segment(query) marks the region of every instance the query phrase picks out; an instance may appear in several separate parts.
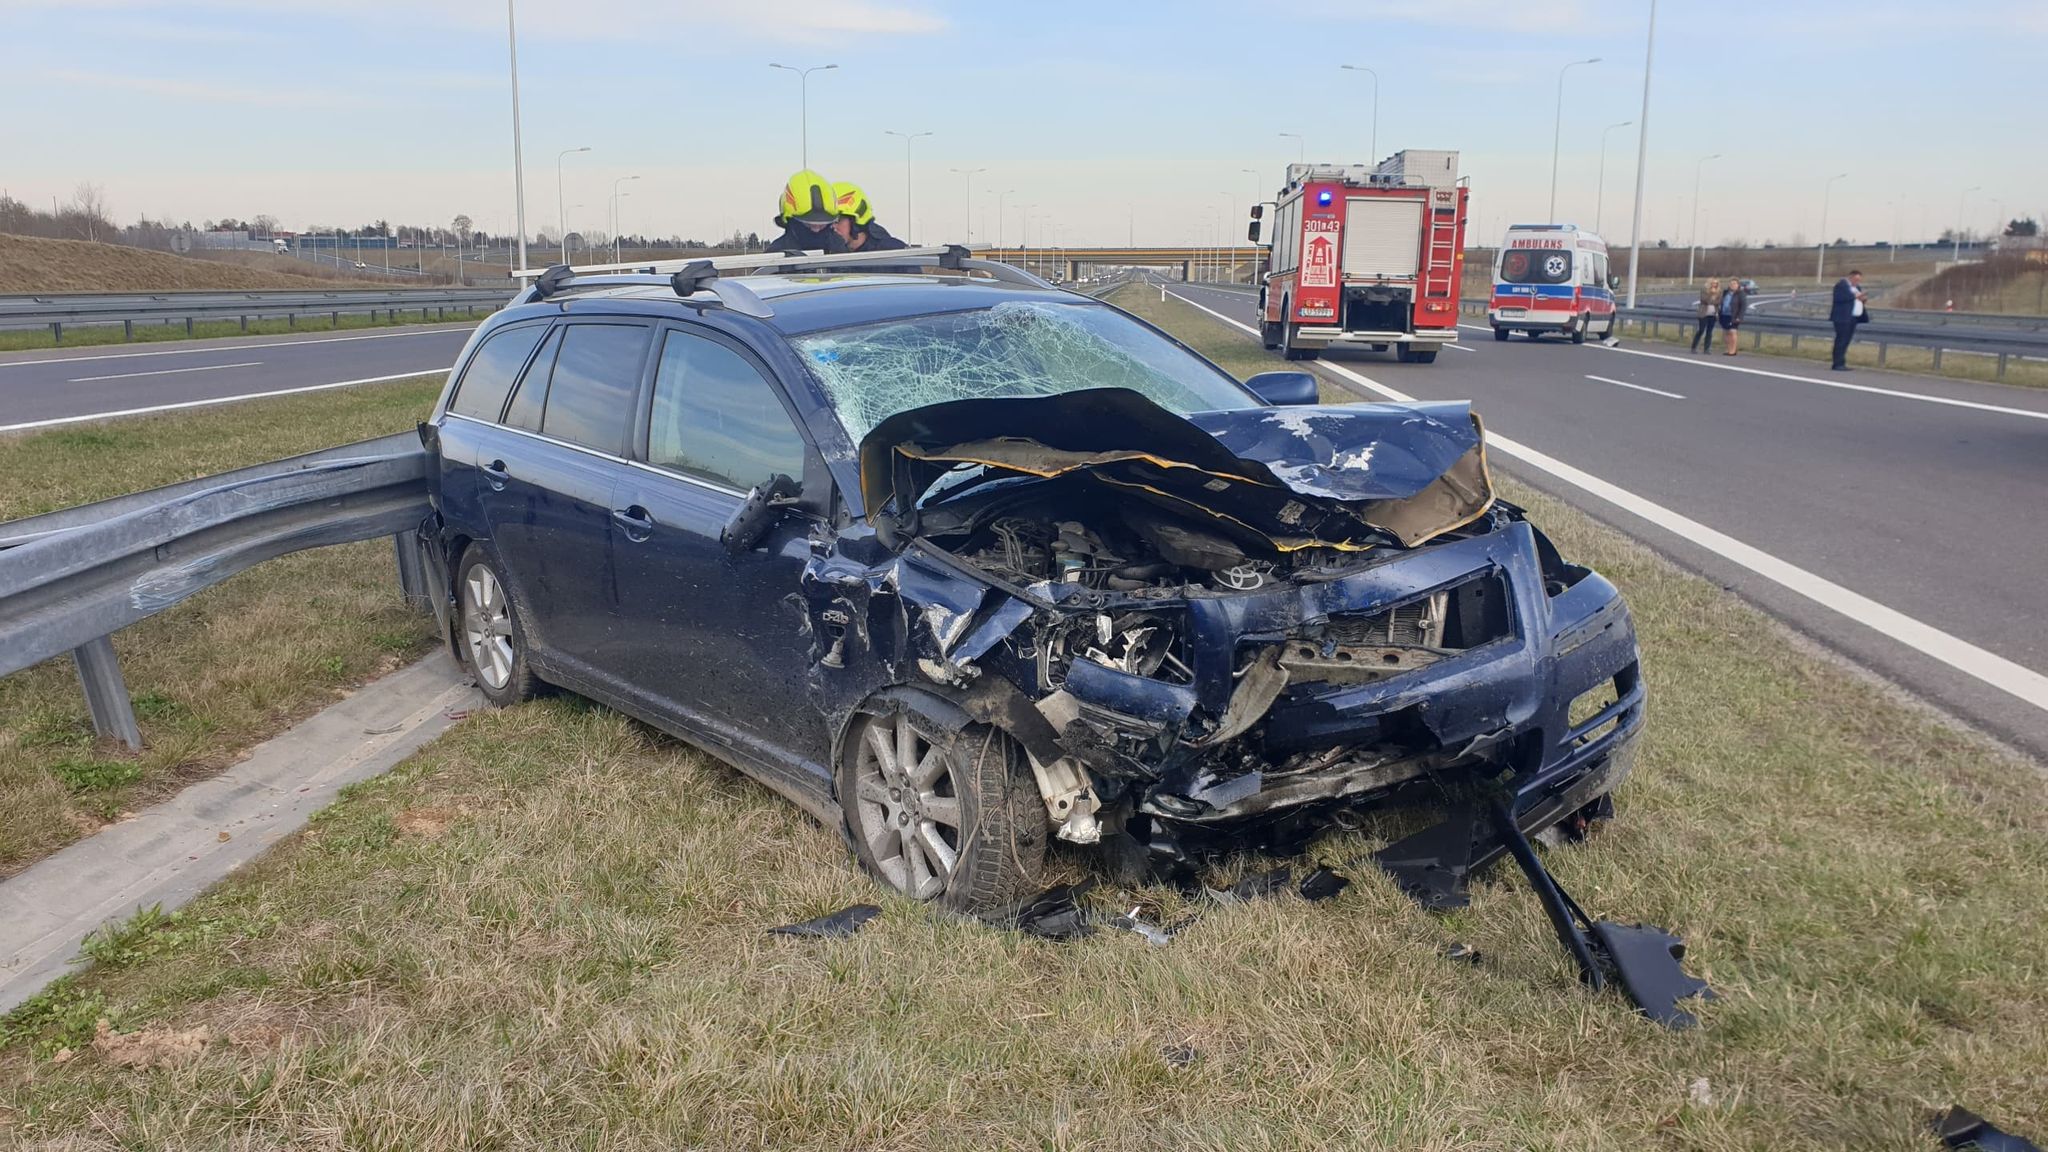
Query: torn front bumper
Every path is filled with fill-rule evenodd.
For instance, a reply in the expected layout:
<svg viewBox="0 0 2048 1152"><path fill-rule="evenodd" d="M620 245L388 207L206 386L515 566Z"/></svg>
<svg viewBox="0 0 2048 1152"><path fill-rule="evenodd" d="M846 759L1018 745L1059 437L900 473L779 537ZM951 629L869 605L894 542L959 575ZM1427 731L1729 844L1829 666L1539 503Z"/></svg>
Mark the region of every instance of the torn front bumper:
<svg viewBox="0 0 2048 1152"><path fill-rule="evenodd" d="M1066 684L1095 715L1114 714L1135 730L1155 730L1195 711L1228 716L1252 650L1274 648L1306 625L1331 618L1389 611L1434 594L1486 582L1508 598L1502 635L1427 665L1365 683L1291 682L1282 688L1240 738L1270 770L1217 775L1214 758L1186 757L1138 792L1138 812L1182 824L1216 824L1322 801L1363 801L1424 776L1455 772L1504 777L1518 822L1534 828L1562 818L1613 788L1628 771L1643 721L1644 695L1632 622L1619 592L1602 576L1578 569L1571 584L1546 579L1534 528L1520 521L1483 536L1438 543L1335 580L1188 602L1187 643L1194 678L1187 686L1137 686L1113 673ZM1336 748L1357 752L1319 771L1273 776L1274 764Z"/></svg>

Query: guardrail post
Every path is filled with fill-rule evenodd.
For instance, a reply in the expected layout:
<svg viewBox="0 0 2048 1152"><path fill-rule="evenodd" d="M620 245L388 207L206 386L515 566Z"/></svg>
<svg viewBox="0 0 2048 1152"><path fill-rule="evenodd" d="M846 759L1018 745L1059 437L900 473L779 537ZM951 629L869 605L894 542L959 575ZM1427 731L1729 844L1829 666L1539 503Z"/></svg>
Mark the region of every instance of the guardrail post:
<svg viewBox="0 0 2048 1152"><path fill-rule="evenodd" d="M103 636L74 649L72 653L96 733L101 736L118 738L133 751L142 749L141 735L110 638Z"/></svg>
<svg viewBox="0 0 2048 1152"><path fill-rule="evenodd" d="M287 313L289 329L295 330L296 326L296 312Z"/></svg>
<svg viewBox="0 0 2048 1152"><path fill-rule="evenodd" d="M417 540L410 533L402 533L392 536L401 593L409 606L422 611L431 610L433 603L426 569Z"/></svg>
<svg viewBox="0 0 2048 1152"><path fill-rule="evenodd" d="M246 314L239 317L241 331L246 333L248 329L248 317Z"/></svg>
<svg viewBox="0 0 2048 1152"><path fill-rule="evenodd" d="M1938 346L1933 349L1932 362L1932 369L1937 372L1941 369L1943 349Z"/></svg>
<svg viewBox="0 0 2048 1152"><path fill-rule="evenodd" d="M1877 366L1881 368L1885 366L1887 357L1888 343L1880 341L1877 346L1878 350L1877 361Z"/></svg>
<svg viewBox="0 0 2048 1152"><path fill-rule="evenodd" d="M1759 329L1753 329L1751 348L1752 351L1761 351L1761 346L1763 332Z"/></svg>
<svg viewBox="0 0 2048 1152"><path fill-rule="evenodd" d="M2005 379L2008 360L2008 354L2000 351L1997 355L1997 363L1996 378L2001 381Z"/></svg>
<svg viewBox="0 0 2048 1152"><path fill-rule="evenodd" d="M51 327L53 334L53 344L61 344L62 334L62 326L61 322L52 322Z"/></svg>
<svg viewBox="0 0 2048 1152"><path fill-rule="evenodd" d="M124 342L132 342L133 338L133 320L123 320L124 338Z"/></svg>
<svg viewBox="0 0 2048 1152"><path fill-rule="evenodd" d="M1790 336L1790 350L1796 352L1799 347L1800 333L1793 331Z"/></svg>

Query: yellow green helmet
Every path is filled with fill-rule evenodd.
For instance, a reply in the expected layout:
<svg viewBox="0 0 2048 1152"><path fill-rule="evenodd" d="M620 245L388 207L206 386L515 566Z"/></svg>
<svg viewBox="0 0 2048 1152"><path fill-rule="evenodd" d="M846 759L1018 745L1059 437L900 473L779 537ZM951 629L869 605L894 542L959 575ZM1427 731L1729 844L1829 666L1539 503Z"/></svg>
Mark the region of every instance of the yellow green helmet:
<svg viewBox="0 0 2048 1152"><path fill-rule="evenodd" d="M832 187L837 214L850 219L855 225L866 226L874 219L874 213L865 194L858 186L848 182L836 182Z"/></svg>
<svg viewBox="0 0 2048 1152"><path fill-rule="evenodd" d="M817 173L807 169L794 174L785 184L778 201L777 221L786 224L796 221L815 223L829 222L839 214L835 207L833 186L829 184Z"/></svg>

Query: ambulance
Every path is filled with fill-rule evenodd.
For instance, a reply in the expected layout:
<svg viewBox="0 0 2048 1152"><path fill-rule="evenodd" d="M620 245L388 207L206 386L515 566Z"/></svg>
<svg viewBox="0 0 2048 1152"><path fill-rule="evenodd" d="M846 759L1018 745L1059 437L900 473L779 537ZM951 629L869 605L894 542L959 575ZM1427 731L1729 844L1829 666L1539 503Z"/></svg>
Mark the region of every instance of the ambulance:
<svg viewBox="0 0 2048 1152"><path fill-rule="evenodd" d="M1521 332L1534 339L1551 332L1569 336L1574 343L1584 343L1589 336L1602 339L1612 336L1618 323L1614 293L1619 278L1609 272L1607 247L1599 237L1572 224L1511 225L1497 253L1488 315L1495 341L1506 341L1512 332Z"/></svg>
<svg viewBox="0 0 2048 1152"><path fill-rule="evenodd" d="M1468 188L1458 175L1456 151L1405 150L1375 165L1289 164L1281 191L1273 202L1253 206L1249 238L1260 243L1262 224L1270 224L1270 271L1261 285L1260 314L1262 343L1292 359L1313 359L1326 347L1394 349L1402 362L1431 364L1444 344L1455 342Z"/></svg>

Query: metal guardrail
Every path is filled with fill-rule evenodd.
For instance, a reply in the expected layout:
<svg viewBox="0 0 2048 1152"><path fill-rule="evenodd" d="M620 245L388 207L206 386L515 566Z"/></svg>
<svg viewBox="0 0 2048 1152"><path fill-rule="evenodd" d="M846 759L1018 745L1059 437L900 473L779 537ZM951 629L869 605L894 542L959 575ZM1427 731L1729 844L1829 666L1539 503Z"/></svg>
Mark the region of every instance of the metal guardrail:
<svg viewBox="0 0 2048 1152"><path fill-rule="evenodd" d="M1932 369L1941 370L1944 353L1960 353L1996 359L1996 379L2004 379L2011 360L2048 360L2048 333L2017 332L1990 333L1887 324L1881 314L1857 333L1856 346L1878 348L1877 366L1884 367L1891 346L1917 348L1932 352ZM1753 313L1745 316L1739 330L1749 336L1751 349L1760 349L1763 334L1789 335L1794 351L1802 339L1813 338L1824 346L1833 339L1833 326L1823 318ZM1641 306L1621 313L1623 333L1633 327L1656 338L1668 324L1680 337L1692 331L1697 313L1689 306ZM1461 301L1464 314L1483 319L1487 314L1487 301Z"/></svg>
<svg viewBox="0 0 2048 1152"><path fill-rule="evenodd" d="M390 312L392 318L417 310L425 320L430 310L444 320L451 309L494 311L507 303L511 295L501 290L464 288L313 292L196 293L184 296L176 294L60 295L0 297L0 329L50 328L54 342L61 345L65 326L121 324L124 340L133 340L136 323L183 324L189 337L197 320L238 318L245 331L250 318L287 317L295 328L300 317L328 315L336 327L342 314Z"/></svg>
<svg viewBox="0 0 2048 1152"><path fill-rule="evenodd" d="M411 433L340 447L0 526L0 676L71 652L97 732L140 748L141 738L110 639L113 633L264 561L301 550L386 536L393 537L402 590L418 607L428 604L424 564L413 531L430 512L426 482L431 459Z"/></svg>

